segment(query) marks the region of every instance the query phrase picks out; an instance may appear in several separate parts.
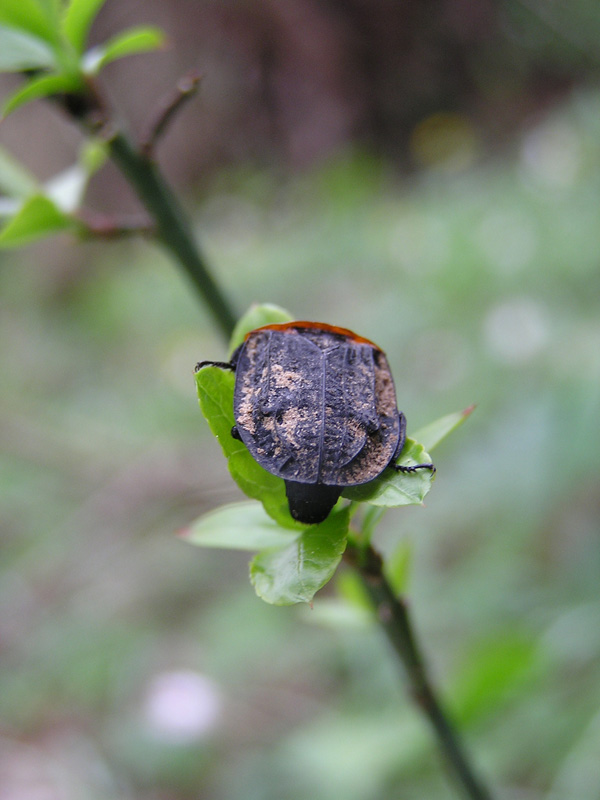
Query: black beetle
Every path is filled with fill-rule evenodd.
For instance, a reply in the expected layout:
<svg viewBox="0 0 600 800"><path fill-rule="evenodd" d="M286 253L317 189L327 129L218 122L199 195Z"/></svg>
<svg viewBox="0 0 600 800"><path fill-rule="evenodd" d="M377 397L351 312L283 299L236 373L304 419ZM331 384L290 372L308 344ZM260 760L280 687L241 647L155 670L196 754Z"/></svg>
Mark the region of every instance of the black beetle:
<svg viewBox="0 0 600 800"><path fill-rule="evenodd" d="M259 464L269 472L284 479L290 512L294 519L309 524L321 522L327 517L345 487L366 483L380 475L388 466L403 472L436 468L430 463L402 467L394 463L405 445L406 419L398 410L393 380L385 354L372 342L348 330L321 323L296 321L280 324L269 324L248 333L243 342L234 352L230 362L203 361L196 365L196 372L208 365L235 371L234 410L235 424L231 434L242 441Z"/></svg>

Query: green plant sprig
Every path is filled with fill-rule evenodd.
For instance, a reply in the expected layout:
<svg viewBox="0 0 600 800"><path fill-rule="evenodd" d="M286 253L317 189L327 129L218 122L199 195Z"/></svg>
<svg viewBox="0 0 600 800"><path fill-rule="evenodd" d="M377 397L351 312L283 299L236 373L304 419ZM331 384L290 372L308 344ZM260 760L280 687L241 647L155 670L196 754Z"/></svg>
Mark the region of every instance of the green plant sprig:
<svg viewBox="0 0 600 800"><path fill-rule="evenodd" d="M140 26L121 32L102 44L86 49L90 28L105 0L4 0L0 6L0 70L21 73L26 81L4 101L2 112L5 116L34 100L48 98L57 103L86 133L88 140L74 166L45 184L41 184L6 152L0 150L0 189L7 195L0 199L0 215L6 219L0 233L0 248L17 247L58 232L69 231L83 237L120 235L129 228L117 220L111 225L104 222L100 229L87 225L81 208L88 181L108 157L114 161L131 185L150 217L151 222L140 227L144 232L153 231L156 239L171 253L185 271L225 336L229 338L235 325L236 315L209 268L183 209L152 158L155 143L185 99L193 94L198 80L193 78L181 81L173 98L162 107L140 145L135 143L107 108L97 84L97 76L108 63L129 55L157 49L165 43L164 33L152 26Z"/></svg>
<svg viewBox="0 0 600 800"><path fill-rule="evenodd" d="M372 532L382 515L376 511L399 506L421 504L431 487L434 476L429 471L408 474L387 470L376 479L364 485L345 489L339 502L326 520L318 525L303 525L290 517L283 480L272 475L256 462L242 442L232 437L234 376L230 371L208 365L195 374L201 410L223 450L232 477L244 493L256 503L249 517L249 503L231 504L201 516L183 534L192 544L260 551L250 564L250 576L257 592L267 602L280 605L312 601L314 594L328 582L335 572L350 539L355 547L369 547ZM398 463L406 465L431 461L428 450L432 449L467 417L470 410L445 417L422 430L428 448L416 441L422 434L407 439ZM293 319L288 312L274 305L252 307L238 322L230 345L230 353L242 341L245 333L263 325ZM358 537L350 529L351 516L361 509L368 509L362 534Z"/></svg>

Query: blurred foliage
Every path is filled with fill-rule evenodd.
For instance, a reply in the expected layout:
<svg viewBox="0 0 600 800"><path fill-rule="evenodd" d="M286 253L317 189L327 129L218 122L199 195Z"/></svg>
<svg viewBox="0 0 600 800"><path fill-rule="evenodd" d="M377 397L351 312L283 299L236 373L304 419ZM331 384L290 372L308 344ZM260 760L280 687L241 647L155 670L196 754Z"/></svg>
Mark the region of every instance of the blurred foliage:
<svg viewBox="0 0 600 800"><path fill-rule="evenodd" d="M65 248L53 265L51 246L1 254L2 412L0 416L3 537L0 583L0 786L26 799L43 790L65 800L77 797L128 800L362 798L442 798L448 794L427 729L406 698L380 633L316 596L314 609L277 609L258 602L247 587L245 556L192 549L170 535L201 512L239 497L197 408L192 371L197 360L227 356L186 285L160 255L140 243ZM597 800L600 745L599 465L600 341L599 308L600 94L574 91L567 104L528 129L502 158L476 166L471 131L452 116L414 130L413 147L424 168L408 181L365 153L349 153L287 183L248 168L218 174L195 219L208 253L241 309L254 299L292 305L299 316L349 327L378 342L388 354L410 431L447 412L477 402L478 409L460 434L461 447L443 446L436 459L439 479L425 509L404 509L386 516L376 543L389 554L411 542L411 570L400 569L436 677L486 775L508 797Z"/></svg>

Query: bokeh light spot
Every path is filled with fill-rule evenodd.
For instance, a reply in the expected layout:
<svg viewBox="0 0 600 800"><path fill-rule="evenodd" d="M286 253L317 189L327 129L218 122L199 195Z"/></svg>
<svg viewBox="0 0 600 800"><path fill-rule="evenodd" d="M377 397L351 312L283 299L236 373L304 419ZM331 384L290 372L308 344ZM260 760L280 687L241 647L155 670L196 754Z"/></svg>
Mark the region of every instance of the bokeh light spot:
<svg viewBox="0 0 600 800"><path fill-rule="evenodd" d="M213 730L220 716L222 703L220 693L213 681L200 673L190 670L164 672L155 676L148 688L144 702L144 717L149 728L156 737L175 743L185 743L202 738Z"/></svg>
<svg viewBox="0 0 600 800"><path fill-rule="evenodd" d="M473 164L477 157L480 149L479 139L470 121L464 116L454 113L441 112L429 116L414 127L410 140L410 150L416 162L427 168L449 172L458 172Z"/></svg>

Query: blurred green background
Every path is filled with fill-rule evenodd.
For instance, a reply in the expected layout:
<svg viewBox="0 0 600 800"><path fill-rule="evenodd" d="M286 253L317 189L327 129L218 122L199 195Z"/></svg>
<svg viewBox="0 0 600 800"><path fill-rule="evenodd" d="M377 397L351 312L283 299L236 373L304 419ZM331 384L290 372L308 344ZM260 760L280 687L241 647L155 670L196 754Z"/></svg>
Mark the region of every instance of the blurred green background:
<svg viewBox="0 0 600 800"><path fill-rule="evenodd" d="M401 509L386 516L376 543L387 554L403 543L411 561L408 595L435 681L462 729L475 761L499 797L515 800L600 799L600 477L600 88L600 10L593 2L409 3L217 2L112 0L102 12L94 33L100 38L130 23L157 22L167 30L174 45L163 54L135 57L107 69L106 92L135 130L183 71L197 67L204 75L201 98L183 112L159 150L160 161L188 207L214 271L241 313L252 301L279 303L299 317L346 326L377 342L388 354L410 430L476 402L475 415L437 452L438 477L425 509ZM173 534L202 512L240 497L196 404L194 362L226 355L217 331L176 266L149 242L79 243L60 237L19 252L3 252L0 263L2 556L0 569L0 796L4 800L175 800L432 799L453 797L425 724L407 698L382 634L334 606L335 586L322 591L311 608L271 608L253 596L244 555L194 549ZM37 103L1 123L1 142L45 179L73 161L80 137L52 108ZM117 213L137 209L116 171L109 167L93 180L89 207Z"/></svg>

